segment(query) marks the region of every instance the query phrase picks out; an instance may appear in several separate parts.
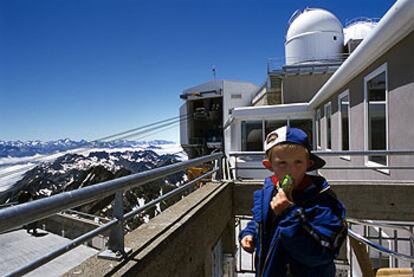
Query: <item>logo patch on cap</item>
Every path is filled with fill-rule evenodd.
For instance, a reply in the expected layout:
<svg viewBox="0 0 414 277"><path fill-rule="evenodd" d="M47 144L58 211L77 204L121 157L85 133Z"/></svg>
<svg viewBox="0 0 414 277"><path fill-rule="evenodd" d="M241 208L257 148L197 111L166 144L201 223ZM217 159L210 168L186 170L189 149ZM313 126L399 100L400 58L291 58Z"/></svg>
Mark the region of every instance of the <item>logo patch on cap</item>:
<svg viewBox="0 0 414 277"><path fill-rule="evenodd" d="M311 154L312 148L309 143L307 134L303 130L286 126L277 129L273 131L268 134L264 143L264 150L266 154L271 148L277 145L284 143L292 143L301 145L309 151L310 159L315 163L307 170L310 171L321 168L325 165L325 161L312 153Z"/></svg>

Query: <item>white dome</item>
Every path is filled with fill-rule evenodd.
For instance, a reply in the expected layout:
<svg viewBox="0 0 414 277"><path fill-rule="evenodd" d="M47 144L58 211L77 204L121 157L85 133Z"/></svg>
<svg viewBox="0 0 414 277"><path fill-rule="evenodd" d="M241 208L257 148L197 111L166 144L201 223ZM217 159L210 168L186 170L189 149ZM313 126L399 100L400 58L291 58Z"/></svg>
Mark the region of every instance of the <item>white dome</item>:
<svg viewBox="0 0 414 277"><path fill-rule="evenodd" d="M343 57L343 43L344 39L343 32L343 27L340 21L331 12L321 9L307 8L301 13L296 11L291 18L289 28L287 32L285 44L285 56L287 65L307 63L318 63L337 62Z"/></svg>
<svg viewBox="0 0 414 277"><path fill-rule="evenodd" d="M345 45L347 44L350 39L355 40L361 40L365 39L372 30L376 27L377 23L377 22L374 21L369 19L358 19L351 23L346 26L343 31L344 33L344 41Z"/></svg>
<svg viewBox="0 0 414 277"><path fill-rule="evenodd" d="M307 8L301 14L294 18L289 27L286 37L286 41L288 41L294 37L301 34L311 32L333 32L342 33L343 27L341 23L337 18L337 17L330 12L326 10L313 8Z"/></svg>

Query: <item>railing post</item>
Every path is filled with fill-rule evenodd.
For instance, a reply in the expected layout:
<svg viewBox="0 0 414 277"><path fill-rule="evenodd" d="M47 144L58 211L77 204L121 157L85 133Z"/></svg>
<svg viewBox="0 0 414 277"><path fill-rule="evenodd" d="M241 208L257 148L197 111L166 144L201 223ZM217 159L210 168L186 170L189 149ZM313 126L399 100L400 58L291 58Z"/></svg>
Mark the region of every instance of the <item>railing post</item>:
<svg viewBox="0 0 414 277"><path fill-rule="evenodd" d="M115 198L113 202L113 217L119 220L117 226L111 229L108 245L109 249L113 251L114 252L118 252L122 253L124 250L124 245L123 222L123 193L122 191L115 193Z"/></svg>
<svg viewBox="0 0 414 277"><path fill-rule="evenodd" d="M223 157L221 157L217 159L218 163L218 169L216 177L217 180L220 181L223 179Z"/></svg>
<svg viewBox="0 0 414 277"><path fill-rule="evenodd" d="M238 161L238 157L236 154L235 156L235 180L238 180L238 162L237 159Z"/></svg>
<svg viewBox="0 0 414 277"><path fill-rule="evenodd" d="M113 217L118 219L118 224L111 229L109 237L108 245L108 249L99 254L98 257L103 258L116 260L120 260L132 250L124 247L124 236L123 225L124 221L123 218L124 214L123 209L123 191L119 191L115 193L115 198L112 203L113 211Z"/></svg>
<svg viewBox="0 0 414 277"><path fill-rule="evenodd" d="M350 236L349 237L350 245L354 252L358 262L359 266L364 277L375 277L375 276L370 260L367 250L366 246L362 243Z"/></svg>

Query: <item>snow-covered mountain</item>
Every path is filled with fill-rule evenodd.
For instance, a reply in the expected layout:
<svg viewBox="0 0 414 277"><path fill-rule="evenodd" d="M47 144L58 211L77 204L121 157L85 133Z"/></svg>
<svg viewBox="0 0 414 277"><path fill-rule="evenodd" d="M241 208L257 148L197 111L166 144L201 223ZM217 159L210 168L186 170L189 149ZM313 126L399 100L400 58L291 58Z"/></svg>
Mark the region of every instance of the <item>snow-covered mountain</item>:
<svg viewBox="0 0 414 277"><path fill-rule="evenodd" d="M38 154L42 155L65 151L78 148L125 148L146 147L150 146L155 147L168 144L172 144L172 142L161 140L155 140L147 142L145 141L129 141L125 140L105 141L89 141L83 140L77 141L71 140L66 138L54 141L43 142L38 140L34 141L28 141L24 142L20 141L4 141L0 140L0 158L9 157L19 157L32 156Z"/></svg>
<svg viewBox="0 0 414 277"><path fill-rule="evenodd" d="M108 153L121 152L136 152L150 150L154 151L158 155L164 155L168 154L173 155L177 155L179 159L185 159L187 158L180 145L164 141L158 140L148 142L120 141L108 143L89 143L90 147L86 147L87 143L82 143L83 147L75 148L48 154L40 154L33 149L30 150L36 155L20 157L10 157L10 155L6 157L0 158L0 193L1 193L12 188L16 182L22 179L26 172L42 164L43 163L48 164L65 155L69 154L86 156L93 152L104 152ZM17 147L22 142L4 143L3 141L3 145ZM61 145L65 144L67 146L76 144L67 140L60 140ZM43 145L58 145L60 142L51 142L49 143L40 143ZM30 148L30 143L25 143L21 146ZM24 151L18 150L21 154Z"/></svg>
<svg viewBox="0 0 414 277"><path fill-rule="evenodd" d="M0 203L18 201L19 196L22 191L28 191L38 198L47 197L51 195L73 190L128 175L167 165L178 162L186 158L181 152L177 151L182 149L176 144L167 144L162 141L152 143L140 144L139 148L134 148L129 144L121 144L122 148L88 149L78 153L69 151L52 160L41 162L22 174L20 179L6 189L0 192ZM180 172L129 191L125 194L125 210L129 211L140 206L181 185L186 179L185 172ZM80 211L101 216L111 216L111 202L114 197L108 197L102 200L94 202L79 208ZM156 212L154 209L148 216ZM175 200L171 199L168 204Z"/></svg>

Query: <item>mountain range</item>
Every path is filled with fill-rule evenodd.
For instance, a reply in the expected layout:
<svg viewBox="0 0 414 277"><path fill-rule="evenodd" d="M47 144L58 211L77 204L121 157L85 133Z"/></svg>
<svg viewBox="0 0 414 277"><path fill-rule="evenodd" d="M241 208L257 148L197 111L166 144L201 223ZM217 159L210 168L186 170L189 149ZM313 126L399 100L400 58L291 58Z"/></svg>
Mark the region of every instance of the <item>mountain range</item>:
<svg viewBox="0 0 414 277"><path fill-rule="evenodd" d="M174 143L165 140L141 141L113 140L115 141L89 141L83 140L75 141L67 138L53 141L42 142L37 140L33 141L4 141L0 140L0 158L9 157L19 157L32 156L38 154L42 155L55 153L78 148L120 148L139 147L148 146L146 147L165 145Z"/></svg>
<svg viewBox="0 0 414 277"><path fill-rule="evenodd" d="M47 197L52 195L85 187L124 176L179 162L186 158L178 150L182 150L178 145L163 141L139 142L130 142L120 141L115 143L98 145L92 144L93 148L86 152L81 153L68 151L55 159L42 162L22 174L22 178L13 184L9 189L0 192L0 203L19 202L19 196L24 191L30 192L35 199ZM180 186L187 180L186 172L180 172L162 179L148 183L144 185L126 192L124 199L124 208L126 212L141 206L171 190ZM2 146L11 145L16 148L14 153L22 153L26 150L30 151L41 148L45 151L55 151L56 147L61 145L62 149L69 149L78 143L68 140L60 140L53 143L22 143L23 150L19 148L19 142L9 143L0 142ZM113 195L77 208L77 210L85 213L97 215L104 217L111 217ZM150 218L181 197L175 198L162 203L158 207L146 212L145 217ZM129 224L132 229L144 221L142 216Z"/></svg>

